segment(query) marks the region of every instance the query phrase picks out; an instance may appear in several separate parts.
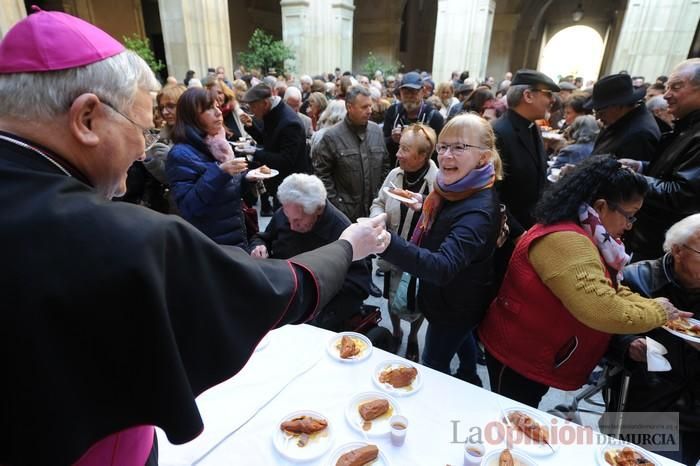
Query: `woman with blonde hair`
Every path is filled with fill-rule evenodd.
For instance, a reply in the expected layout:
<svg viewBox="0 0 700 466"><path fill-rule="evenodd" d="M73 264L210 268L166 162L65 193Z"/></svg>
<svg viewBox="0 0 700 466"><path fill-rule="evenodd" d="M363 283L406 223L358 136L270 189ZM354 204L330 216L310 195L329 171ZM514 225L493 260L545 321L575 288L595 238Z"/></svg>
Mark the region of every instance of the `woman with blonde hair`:
<svg viewBox="0 0 700 466"><path fill-rule="evenodd" d="M388 230L396 233L405 240L409 239L418 221L420 214L405 204L387 194L383 189L395 186L404 190L426 196L433 191L433 185L438 172L437 166L431 159L437 140L435 131L430 127L420 122L403 128L397 155L398 166L390 171L372 204L370 211L370 218L383 213L387 214L386 226ZM384 274L384 297L388 300L394 339L394 353L399 350L402 340L401 319L410 322L410 328L405 355L407 359L417 362L419 355L418 332L424 320L423 315L412 306L397 305L395 298L403 273L401 269L379 258L378 267ZM415 287L416 279L413 277L411 286Z"/></svg>
<svg viewBox="0 0 700 466"><path fill-rule="evenodd" d="M143 166L148 174L143 179L143 188L141 202L144 205L162 213L177 213L177 207L170 195L169 185L165 171L165 165L168 153L173 145L172 132L176 117L176 106L179 99L186 89L184 85L166 85L158 93L156 97L156 111L162 120L163 125L160 129L157 142L146 151L146 157L143 162ZM134 190L134 175L140 164L135 164L130 167L128 184L130 192Z"/></svg>
<svg viewBox="0 0 700 466"><path fill-rule="evenodd" d="M306 114L311 118L313 130L316 131L319 129L318 121L322 113L324 112L328 105L328 101L323 93L319 92L312 92L309 96L307 100L308 104L307 103Z"/></svg>
<svg viewBox="0 0 700 466"><path fill-rule="evenodd" d="M452 82L444 82L439 84L436 92L436 96L440 99L442 106L439 111L443 118L447 118L450 108L455 104L460 102L454 95L454 88Z"/></svg>
<svg viewBox="0 0 700 466"><path fill-rule="evenodd" d="M472 332L481 319L488 306L491 295L492 259L500 226L499 202L493 185L501 175L501 161L495 146L495 138L489 122L475 114L458 115L445 125L440 134L436 146L439 168L432 191L427 197L413 193L413 198L422 202L422 212L409 241L392 231L389 247L379 256L418 279L416 305L429 323L422 360L423 364L445 373L450 373L450 362L455 354L459 354L460 364L455 376L476 385L482 384L476 372L476 347Z"/></svg>

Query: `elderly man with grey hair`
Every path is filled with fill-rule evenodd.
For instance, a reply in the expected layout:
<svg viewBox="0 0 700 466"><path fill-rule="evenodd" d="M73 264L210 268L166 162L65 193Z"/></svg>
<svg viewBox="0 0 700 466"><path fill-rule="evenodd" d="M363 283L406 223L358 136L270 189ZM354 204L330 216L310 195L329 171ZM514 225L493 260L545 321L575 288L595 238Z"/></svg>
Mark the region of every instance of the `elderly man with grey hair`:
<svg viewBox="0 0 700 466"><path fill-rule="evenodd" d="M296 112L292 109L277 95L273 95L268 86L264 84L258 84L247 91L241 100L248 105L256 120L240 118L246 126L246 131L258 142L258 147L244 149L243 151L253 155L255 162L266 165L280 172L280 176L265 181L267 192L261 196L261 215L270 216L279 205L276 196L276 189L283 178L292 173L307 173L311 171L311 165L308 153L306 135L304 125ZM271 207L268 195L274 199Z"/></svg>
<svg viewBox="0 0 700 466"><path fill-rule="evenodd" d="M302 103L302 92L296 87L292 86L287 88L282 99L291 109L295 111L304 125L307 142L311 137L313 133L313 130L311 118L305 114L300 112L300 110Z"/></svg>
<svg viewBox="0 0 700 466"><path fill-rule="evenodd" d="M700 344L688 342L659 328L644 335L616 336L611 345L613 359L623 363L631 376L625 411L660 412L678 412L680 421L680 452L659 452L683 463L695 465L700 459ZM700 236L700 214L693 214L672 225L666 233L663 246L664 254L657 259L641 261L627 266L624 270L624 284L646 298L666 298L679 309L693 313L696 320L700 315ZM648 372L646 362L646 335L664 345L669 352L664 356L670 363L670 370L665 372Z"/></svg>
<svg viewBox="0 0 700 466"><path fill-rule="evenodd" d="M372 108L370 91L361 85L350 87L345 97L345 105L348 113L343 121L328 129L314 149L313 165L316 174L323 182L327 190L329 201L353 221L360 217L367 217L373 200L389 170L389 160L381 128L376 123L369 121Z"/></svg>
<svg viewBox="0 0 700 466"><path fill-rule="evenodd" d="M664 99L663 95L657 95L646 101L646 107L653 116L662 134L672 131L673 127L673 116L669 111L669 107L668 102Z"/></svg>
<svg viewBox="0 0 700 466"><path fill-rule="evenodd" d="M0 219L0 256L3 262L0 278L4 292L0 315L0 399L4 400L0 422L0 463L41 465L96 464L153 465L158 464L154 425L160 426L172 443L183 444L197 437L205 429L195 398L211 387L235 375L243 367L264 335L275 326L309 320L342 287L350 262L384 250L390 239L378 220L351 226L321 249L285 260L257 261L239 248L219 246L179 217L163 215L142 207L109 200L124 193L127 170L158 139L152 130L152 93L160 86L145 61L96 26L64 13L38 10L13 26L0 41ZM212 164L212 176L221 169Z"/></svg>
<svg viewBox="0 0 700 466"><path fill-rule="evenodd" d="M344 214L327 201L326 190L322 181L317 176L302 174L291 174L280 184L277 194L282 207L275 212L265 231L257 234L251 241L253 257L286 259L335 241L350 222ZM358 261L351 265L342 288L319 314L314 323L321 327L336 331L343 331L343 322L350 316L357 312L368 295L371 275L367 261Z"/></svg>
<svg viewBox="0 0 700 466"><path fill-rule="evenodd" d="M669 111L675 118L673 131L664 135L660 145L664 150L649 162L626 159L620 161L645 175L650 188L641 210L637 214L638 221L627 236L625 241L629 249L640 259L653 259L660 255L665 231L674 223L687 216L700 211L700 58L694 58L682 62L674 68L667 83L667 90L664 96L669 105Z"/></svg>
<svg viewBox="0 0 700 466"><path fill-rule="evenodd" d="M299 78L299 82L301 87L302 101L306 101L312 91L311 88L313 82L312 78L308 75L303 75Z"/></svg>

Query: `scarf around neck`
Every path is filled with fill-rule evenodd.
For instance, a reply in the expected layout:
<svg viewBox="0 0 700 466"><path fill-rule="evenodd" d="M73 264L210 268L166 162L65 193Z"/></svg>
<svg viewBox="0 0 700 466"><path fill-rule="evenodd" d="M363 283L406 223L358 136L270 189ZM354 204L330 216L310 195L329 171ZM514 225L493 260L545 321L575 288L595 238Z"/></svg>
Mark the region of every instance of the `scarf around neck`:
<svg viewBox="0 0 700 466"><path fill-rule="evenodd" d="M625 265L629 263L632 258L627 254L623 243L609 234L599 218L598 212L585 202L579 208L579 223L584 230L590 235L608 267L615 271L617 282L621 281L623 277L622 271Z"/></svg>
<svg viewBox="0 0 700 466"><path fill-rule="evenodd" d="M419 246L423 239L429 232L445 200L453 202L465 199L482 190L492 187L495 181L495 169L493 163L490 162L481 168L474 169L468 174L456 182L448 185L444 183L444 179L442 172L438 172L433 191L428 196L424 201L421 215L411 237L411 242Z"/></svg>

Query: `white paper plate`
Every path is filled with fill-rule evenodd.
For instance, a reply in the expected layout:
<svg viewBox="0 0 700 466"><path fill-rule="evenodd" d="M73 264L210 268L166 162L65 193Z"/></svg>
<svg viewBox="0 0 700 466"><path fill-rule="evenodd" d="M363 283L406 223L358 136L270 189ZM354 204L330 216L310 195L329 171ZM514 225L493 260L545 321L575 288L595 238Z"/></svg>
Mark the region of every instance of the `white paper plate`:
<svg viewBox="0 0 700 466"><path fill-rule="evenodd" d="M372 376L372 379L376 386L386 393L397 396L406 396L411 395L419 391L422 386L422 375L419 367L406 360L394 359L396 360L387 360L377 365ZM380 382L379 380L380 374L384 371L398 368L400 367L414 367L417 371L417 375L414 381L408 386L399 388L395 388L389 384Z"/></svg>
<svg viewBox="0 0 700 466"><path fill-rule="evenodd" d="M528 437L524 434L514 438L513 445L513 449L524 452L533 456L548 456L553 454L559 450L559 444L550 444L552 448L543 443L538 443ZM519 407L511 407L503 410L503 415L507 415L513 412L518 411L523 413L529 416L539 424L548 429L551 424L545 414L531 408ZM505 424L508 425L504 419L500 420ZM512 429L516 429L514 425Z"/></svg>
<svg viewBox="0 0 700 466"><path fill-rule="evenodd" d="M263 349L269 344L271 340L270 333L267 333L259 343L255 349L255 352L261 351Z"/></svg>
<svg viewBox="0 0 700 466"><path fill-rule="evenodd" d="M336 360L342 362L358 362L366 360L371 355L373 347L371 341L364 335L354 332L341 332L330 339L327 345L327 350L331 357ZM356 345L361 345L360 353L354 356L345 359L340 357L340 351L338 347L343 336L347 336L353 338L355 341Z"/></svg>
<svg viewBox="0 0 700 466"><path fill-rule="evenodd" d="M660 463L657 462L649 452L635 445L624 442L617 442L607 445L603 445L597 453L596 458L600 466L611 466L605 459L605 452L609 450L621 450L625 447L628 447L634 450L645 458L652 462L656 466L660 466Z"/></svg>
<svg viewBox="0 0 700 466"><path fill-rule="evenodd" d="M700 343L700 337L691 336L686 334L669 328L665 326L663 326L664 329L673 334L685 340L696 343ZM700 321L695 319L687 318L686 320L690 323L694 325L700 325Z"/></svg>
<svg viewBox="0 0 700 466"><path fill-rule="evenodd" d="M562 134L554 132L542 132L542 138L544 139L557 140L564 140L564 136Z"/></svg>
<svg viewBox="0 0 700 466"><path fill-rule="evenodd" d="M254 169L249 171L249 173L260 179L266 179L274 177L278 175L279 171L274 169L270 169L271 172L268 174L261 173L259 168Z"/></svg>
<svg viewBox="0 0 700 466"><path fill-rule="evenodd" d="M291 461L298 462L304 462L313 460L318 458L325 454L330 448L333 442L333 428L332 424L327 417L317 412L309 410L299 410L285 416L274 426L275 432L273 436L273 443L276 449L282 456ZM318 434L315 434L303 448L297 445L298 436L293 436L283 431L280 427L281 423L304 415L311 416L315 418L325 420L328 424L325 430Z"/></svg>
<svg viewBox="0 0 700 466"><path fill-rule="evenodd" d="M369 443L365 442L352 442L343 445L336 450L331 454L328 466L335 466L339 458L344 454L352 450L366 446ZM370 462L371 466L390 466L391 464L380 448L378 456L376 460L371 463Z"/></svg>
<svg viewBox="0 0 700 466"><path fill-rule="evenodd" d="M408 198L401 196L398 195L391 192L389 187L386 187L382 189L387 195L397 200L406 204L415 204L419 202L416 199L412 198Z"/></svg>
<svg viewBox="0 0 700 466"><path fill-rule="evenodd" d="M537 463L528 456L522 452L511 449L510 451L515 461L515 466L537 466ZM485 455L482 460L481 465L484 466L499 466L499 458L504 449L498 449L490 452Z"/></svg>
<svg viewBox="0 0 700 466"><path fill-rule="evenodd" d="M356 430L364 433L369 436L382 436L387 435L391 432L390 419L393 415L400 414L399 405L395 400L386 394L379 392L365 392L357 395L352 398L346 407L345 414L348 423ZM371 421L371 428L365 431L362 427L365 421L361 416L358 409L361 404L378 399L384 399L389 402L390 408L388 412L381 416Z"/></svg>

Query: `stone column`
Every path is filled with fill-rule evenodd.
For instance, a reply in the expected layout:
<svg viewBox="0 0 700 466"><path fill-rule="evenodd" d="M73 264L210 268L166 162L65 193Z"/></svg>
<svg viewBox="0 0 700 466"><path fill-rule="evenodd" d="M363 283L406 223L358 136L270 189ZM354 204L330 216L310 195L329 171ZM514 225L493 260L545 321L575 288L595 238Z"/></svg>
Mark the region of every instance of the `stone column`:
<svg viewBox="0 0 700 466"><path fill-rule="evenodd" d="M495 0L438 0L438 10L435 37L432 72L435 82L441 82L449 80L452 71L460 71L468 70L471 77L477 77L482 80L485 76L495 9Z"/></svg>
<svg viewBox="0 0 700 466"><path fill-rule="evenodd" d="M647 82L653 82L658 75L668 75L673 67L681 61L687 58L700 16L700 3L696 0L629 0L610 70L612 74L625 69L633 76L644 76Z"/></svg>
<svg viewBox="0 0 700 466"><path fill-rule="evenodd" d="M27 16L25 6L23 0L0 0L0 19L0 39L2 39L12 26L23 18Z"/></svg>
<svg viewBox="0 0 700 466"><path fill-rule="evenodd" d="M291 68L296 75L306 74L313 75L332 71L337 67L344 69L349 69L351 65L354 4L354 0L281 0L283 41L295 51L296 59L287 61L287 66Z"/></svg>
<svg viewBox="0 0 700 466"><path fill-rule="evenodd" d="M227 0L158 0L166 58L169 74L175 76L178 80L182 80L189 69L194 70L197 78L201 79L205 78L209 67L224 66L230 77L232 73L232 57Z"/></svg>

